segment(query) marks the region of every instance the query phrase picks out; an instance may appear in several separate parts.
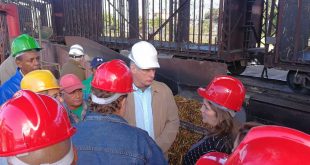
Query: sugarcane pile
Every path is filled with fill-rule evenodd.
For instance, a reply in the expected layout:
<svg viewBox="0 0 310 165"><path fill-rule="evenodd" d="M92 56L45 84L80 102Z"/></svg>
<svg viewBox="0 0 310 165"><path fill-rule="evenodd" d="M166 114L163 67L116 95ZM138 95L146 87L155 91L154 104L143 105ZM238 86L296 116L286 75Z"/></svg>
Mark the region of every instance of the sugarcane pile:
<svg viewBox="0 0 310 165"><path fill-rule="evenodd" d="M190 147L200 139L204 136L200 133L196 133L192 130L185 128L180 127L180 129L175 141L169 151L169 164L173 164L177 165L182 163L182 156L188 151ZM176 103L178 107L180 120L186 122L191 123L197 126L205 127L203 123L202 122L201 112L200 111L201 103L195 100L186 99L186 98L179 96L175 96Z"/></svg>

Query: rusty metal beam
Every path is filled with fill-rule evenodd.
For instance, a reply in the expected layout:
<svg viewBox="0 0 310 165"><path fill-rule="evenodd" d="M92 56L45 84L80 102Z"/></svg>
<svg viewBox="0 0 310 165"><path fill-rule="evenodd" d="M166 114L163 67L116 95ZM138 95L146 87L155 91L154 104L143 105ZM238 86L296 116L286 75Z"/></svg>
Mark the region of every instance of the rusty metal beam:
<svg viewBox="0 0 310 165"><path fill-rule="evenodd" d="M4 13L0 12L0 63L2 63L6 58L9 54L10 51L9 50L8 30L7 26L6 15Z"/></svg>
<svg viewBox="0 0 310 165"><path fill-rule="evenodd" d="M213 25L212 27L213 21L213 0L211 0L210 5L210 19L209 34L209 44L212 45L212 31ZM210 54L211 52L211 48L210 46L208 50L209 52Z"/></svg>
<svg viewBox="0 0 310 165"><path fill-rule="evenodd" d="M190 1L188 0L180 0L180 8L183 9L179 11L178 18L179 18L178 21L177 29L178 33L176 34L176 38L175 42L187 42L189 39L189 30L190 12Z"/></svg>
<svg viewBox="0 0 310 165"><path fill-rule="evenodd" d="M139 35L142 39L142 36L140 36L139 32L138 28L139 30L139 9L138 0L130 0L129 2L128 0L129 8L129 26L130 24L129 31L129 37L130 39L134 39L139 38Z"/></svg>
<svg viewBox="0 0 310 165"><path fill-rule="evenodd" d="M221 30L225 29L223 27L224 11L223 6L224 1L223 3L224 0L220 0L219 13L218 29L218 40L217 44L219 45L219 48L217 52L217 57L220 58L223 53L224 49L223 35L223 31Z"/></svg>
<svg viewBox="0 0 310 165"><path fill-rule="evenodd" d="M8 28L9 38L13 38L18 36L20 33L20 27L18 11L17 5L13 4L8 4L0 3L0 11L5 13L7 24Z"/></svg>
<svg viewBox="0 0 310 165"><path fill-rule="evenodd" d="M184 5L189 5L189 0L182 0L182 3L178 9L174 12L172 13L174 14L170 15L168 19L162 24L161 25L154 33L149 35L148 40L153 40L155 35L157 35L162 28L178 13L186 6ZM183 16L182 19L183 21Z"/></svg>
<svg viewBox="0 0 310 165"><path fill-rule="evenodd" d="M146 15L146 5L147 5L145 1L146 0L142 0L142 39L145 40L146 38L146 23L147 21L146 18L147 20Z"/></svg>
<svg viewBox="0 0 310 165"><path fill-rule="evenodd" d="M169 24L169 42L172 42L173 40L173 21L174 20L170 19ZM169 0L169 15L172 15L173 13L173 0Z"/></svg>
<svg viewBox="0 0 310 165"><path fill-rule="evenodd" d="M64 30L65 26L64 19L64 11L63 2L61 1L52 1L53 11L53 15L55 23L55 26L53 26L54 31L56 34L56 36L64 36Z"/></svg>
<svg viewBox="0 0 310 165"><path fill-rule="evenodd" d="M279 60L280 54L280 50L279 48L280 44L280 40L282 37L282 32L278 31L277 30L277 35L275 47L276 52L275 50L274 63L276 64L280 62L280 58ZM283 20L285 4L285 1L279 1L278 8L279 12L278 17L278 21L277 19L278 23L278 28L283 28Z"/></svg>
<svg viewBox="0 0 310 165"><path fill-rule="evenodd" d="M159 58L159 62L161 66L161 68L157 69L158 74L160 74L178 83L178 84L196 86L203 86L209 83L214 77L215 76L221 74L226 74L227 72L227 68L226 64L222 63L213 62L207 61L201 61L195 60L174 58L170 59L163 58Z"/></svg>
<svg viewBox="0 0 310 165"><path fill-rule="evenodd" d="M292 60L295 61L296 61L298 56L297 51L299 50L300 42L300 38L301 24L302 8L302 0L298 0L297 11L297 17L295 24L295 32L294 41L295 39L294 46L293 55Z"/></svg>

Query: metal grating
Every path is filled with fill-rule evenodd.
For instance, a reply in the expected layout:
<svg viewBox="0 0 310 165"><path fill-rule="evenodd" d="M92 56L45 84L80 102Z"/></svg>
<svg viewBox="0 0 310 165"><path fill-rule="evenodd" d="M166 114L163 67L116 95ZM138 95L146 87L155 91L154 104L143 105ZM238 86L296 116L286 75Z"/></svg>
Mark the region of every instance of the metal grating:
<svg viewBox="0 0 310 165"><path fill-rule="evenodd" d="M9 54L10 50L10 46L9 42L8 31L6 22L6 18L5 14L0 12L0 63L2 63L10 53Z"/></svg>

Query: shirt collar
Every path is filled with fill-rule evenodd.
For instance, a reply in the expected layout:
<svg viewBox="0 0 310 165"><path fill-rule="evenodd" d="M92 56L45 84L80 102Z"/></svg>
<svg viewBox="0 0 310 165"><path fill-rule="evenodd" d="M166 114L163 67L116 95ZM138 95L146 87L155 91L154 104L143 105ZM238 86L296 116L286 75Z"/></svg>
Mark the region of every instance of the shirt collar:
<svg viewBox="0 0 310 165"><path fill-rule="evenodd" d="M125 124L129 123L122 117L118 115L114 114L105 114L98 112L93 112L89 113L86 117L85 120L108 120L116 122L127 123Z"/></svg>
<svg viewBox="0 0 310 165"><path fill-rule="evenodd" d="M22 76L24 77L24 75L21 70L21 69L18 68L19 71Z"/></svg>
<svg viewBox="0 0 310 165"><path fill-rule="evenodd" d="M84 99L83 102L81 106L73 110L76 110L81 107L84 109L82 110L87 110L88 109L88 105L86 101ZM68 107L66 103L64 101L62 104L66 109L71 111Z"/></svg>
<svg viewBox="0 0 310 165"><path fill-rule="evenodd" d="M143 93L144 92L133 83L133 90L136 91ZM146 88L145 91L150 90L151 90L151 86L150 86Z"/></svg>

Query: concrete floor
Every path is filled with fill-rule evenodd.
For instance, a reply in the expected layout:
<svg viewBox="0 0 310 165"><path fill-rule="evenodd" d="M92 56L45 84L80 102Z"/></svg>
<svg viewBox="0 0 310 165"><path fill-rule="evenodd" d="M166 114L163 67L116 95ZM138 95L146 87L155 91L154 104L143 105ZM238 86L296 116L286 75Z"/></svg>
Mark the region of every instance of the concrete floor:
<svg viewBox="0 0 310 165"><path fill-rule="evenodd" d="M271 79L286 81L286 78L288 71L280 70L272 68L271 69L267 69L268 74L268 78ZM244 75L256 77L260 77L264 67L263 65L255 65L251 66L247 66L246 70L240 75Z"/></svg>
<svg viewBox="0 0 310 165"><path fill-rule="evenodd" d="M179 87L179 95L181 95L181 96L202 101L201 97L197 95L196 91L195 93L197 87L188 87L183 86ZM246 70L240 75L243 75L256 77L260 77L263 69L265 67L262 65L250 65L252 66L247 66ZM286 78L288 71L280 70L272 68L270 69L268 69L268 78L277 80L286 81ZM289 91L291 90L289 89L288 89Z"/></svg>

